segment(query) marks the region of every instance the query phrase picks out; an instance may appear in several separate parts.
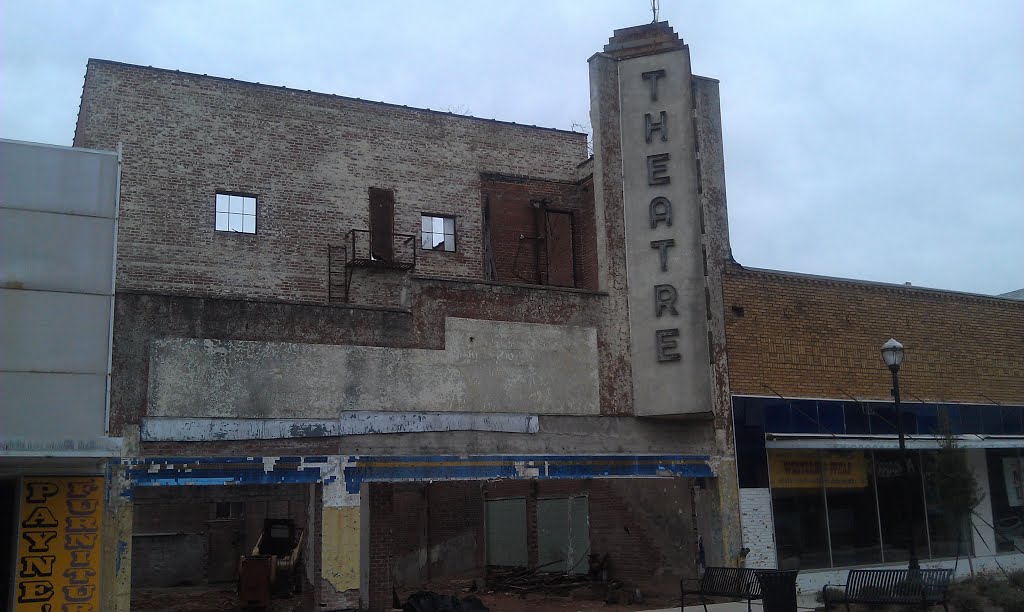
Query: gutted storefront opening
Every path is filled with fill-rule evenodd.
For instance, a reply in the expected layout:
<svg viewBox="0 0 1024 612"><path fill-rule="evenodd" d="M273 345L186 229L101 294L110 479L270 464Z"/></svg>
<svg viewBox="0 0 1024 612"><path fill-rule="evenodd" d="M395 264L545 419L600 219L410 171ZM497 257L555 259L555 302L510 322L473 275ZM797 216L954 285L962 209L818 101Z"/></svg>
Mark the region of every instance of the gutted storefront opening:
<svg viewBox="0 0 1024 612"><path fill-rule="evenodd" d="M305 530L309 522L309 485L234 485L217 486L139 487L134 493L134 529L132 541L132 589L144 589L223 584L233 587L238 582L240 558L251 554L262 533L267 519L289 520L296 528ZM310 559L300 558L299 574L305 576L304 566Z"/></svg>
<svg viewBox="0 0 1024 612"><path fill-rule="evenodd" d="M369 514L363 527L368 544L370 602L391 601L393 588L401 600L422 589L444 592L473 585L499 591L538 592L562 595L579 588L578 596L604 598L610 590L633 593L637 589L648 596L676 596L680 577L696 575L692 489L695 480L687 478L614 479L497 480L373 483L364 485L361 495L368 497Z"/></svg>

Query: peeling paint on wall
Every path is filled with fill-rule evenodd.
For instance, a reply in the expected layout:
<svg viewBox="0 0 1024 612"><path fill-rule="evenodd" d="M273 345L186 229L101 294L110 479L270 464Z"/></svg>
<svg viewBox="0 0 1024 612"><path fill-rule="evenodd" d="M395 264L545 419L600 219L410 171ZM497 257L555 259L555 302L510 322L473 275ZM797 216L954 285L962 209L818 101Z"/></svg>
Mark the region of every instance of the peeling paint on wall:
<svg viewBox="0 0 1024 612"><path fill-rule="evenodd" d="M339 591L344 591L359 588L360 564L360 506L356 505L344 507L324 507L322 517L322 576L327 580Z"/></svg>
<svg viewBox="0 0 1024 612"><path fill-rule="evenodd" d="M156 486L303 483L325 483L325 507L345 507L355 502L363 482L393 482L402 481L520 479L526 478L567 479L634 477L715 477L715 459L706 455L477 455L473 456L401 456L275 457L142 458L122 460L133 486ZM344 495L337 487L344 483Z"/></svg>
<svg viewBox="0 0 1024 612"><path fill-rule="evenodd" d="M478 431L534 434L539 430L538 416L510 414L409 413L355 411L341 414L337 419L272 419L250 418L245 419L156 417L143 419L141 437L143 441L190 441L247 440L324 437L370 434L460 431Z"/></svg>

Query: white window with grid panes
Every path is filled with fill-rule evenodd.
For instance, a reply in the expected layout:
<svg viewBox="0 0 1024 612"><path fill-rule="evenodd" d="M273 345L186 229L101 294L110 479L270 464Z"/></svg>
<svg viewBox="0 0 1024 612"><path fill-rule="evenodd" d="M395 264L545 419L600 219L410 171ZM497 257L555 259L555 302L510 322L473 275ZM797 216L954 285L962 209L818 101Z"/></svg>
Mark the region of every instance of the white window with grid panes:
<svg viewBox="0 0 1024 612"><path fill-rule="evenodd" d="M215 227L216 231L235 232L252 234L256 233L256 208L257 200L256 196L224 193L216 193L216 216Z"/></svg>
<svg viewBox="0 0 1024 612"><path fill-rule="evenodd" d="M423 214L421 222L421 249L428 250L454 252L456 248L455 233L455 217Z"/></svg>

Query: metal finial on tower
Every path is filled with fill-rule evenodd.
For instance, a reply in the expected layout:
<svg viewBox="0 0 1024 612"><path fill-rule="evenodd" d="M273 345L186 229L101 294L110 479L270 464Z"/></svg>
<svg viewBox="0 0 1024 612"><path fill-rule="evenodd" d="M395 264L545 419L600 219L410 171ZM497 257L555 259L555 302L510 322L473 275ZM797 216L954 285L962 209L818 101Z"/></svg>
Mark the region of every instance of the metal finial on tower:
<svg viewBox="0 0 1024 612"><path fill-rule="evenodd" d="M651 0L651 8L653 16L652 23L656 23L659 19L660 5L660 0Z"/></svg>

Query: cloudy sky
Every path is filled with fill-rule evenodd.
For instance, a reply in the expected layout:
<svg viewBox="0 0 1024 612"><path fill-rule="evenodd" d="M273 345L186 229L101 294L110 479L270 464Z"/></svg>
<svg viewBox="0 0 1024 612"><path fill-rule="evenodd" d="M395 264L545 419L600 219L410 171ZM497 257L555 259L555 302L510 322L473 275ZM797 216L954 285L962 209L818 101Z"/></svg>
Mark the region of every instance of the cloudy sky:
<svg viewBox="0 0 1024 612"><path fill-rule="evenodd" d="M1024 3L1020 0L856 0L781 1L661 0L661 13L689 43L695 72L721 80L731 232L735 258L744 265L984 293L1001 293L1024 287ZM0 137L70 145L87 58L96 57L566 129L588 122L587 58L602 47L613 29L651 21L649 0L423 0L292 2L231 1L3 0L0 4Z"/></svg>

